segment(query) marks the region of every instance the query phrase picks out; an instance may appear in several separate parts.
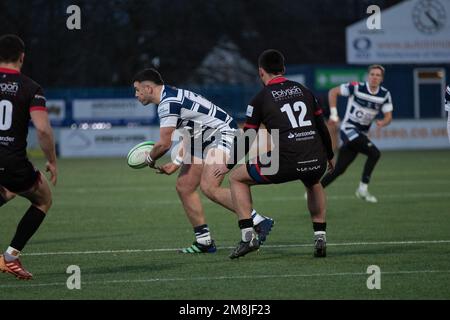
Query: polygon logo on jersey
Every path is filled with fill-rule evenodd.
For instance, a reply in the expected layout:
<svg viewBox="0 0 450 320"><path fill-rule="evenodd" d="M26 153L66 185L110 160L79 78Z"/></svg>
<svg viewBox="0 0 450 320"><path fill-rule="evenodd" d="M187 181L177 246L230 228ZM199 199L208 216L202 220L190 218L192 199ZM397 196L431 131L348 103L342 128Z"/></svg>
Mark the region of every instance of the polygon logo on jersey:
<svg viewBox="0 0 450 320"><path fill-rule="evenodd" d="M19 86L17 82L8 82L6 83L0 83L0 90L2 93L15 94L16 94L19 88Z"/></svg>
<svg viewBox="0 0 450 320"><path fill-rule="evenodd" d="M277 100L285 98L289 98L293 96L302 96L303 94L302 90L297 86L294 86L289 88L282 90L284 89L278 90L273 90L271 91L273 98Z"/></svg>

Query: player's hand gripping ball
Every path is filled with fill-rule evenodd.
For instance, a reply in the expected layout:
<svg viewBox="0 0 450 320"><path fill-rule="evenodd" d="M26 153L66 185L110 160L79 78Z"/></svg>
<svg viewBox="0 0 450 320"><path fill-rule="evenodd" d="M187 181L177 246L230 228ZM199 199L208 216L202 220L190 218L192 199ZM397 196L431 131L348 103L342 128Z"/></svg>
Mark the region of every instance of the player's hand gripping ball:
<svg viewBox="0 0 450 320"><path fill-rule="evenodd" d="M127 156L127 162L130 167L134 169L140 169L148 166L146 159L147 154L152 150L155 143L152 141L145 141L133 147L129 152Z"/></svg>

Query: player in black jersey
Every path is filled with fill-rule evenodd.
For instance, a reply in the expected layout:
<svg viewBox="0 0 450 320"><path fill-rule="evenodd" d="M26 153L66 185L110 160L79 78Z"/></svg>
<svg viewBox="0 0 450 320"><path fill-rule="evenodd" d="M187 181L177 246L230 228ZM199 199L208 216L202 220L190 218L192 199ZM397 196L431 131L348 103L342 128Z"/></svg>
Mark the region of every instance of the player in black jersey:
<svg viewBox="0 0 450 320"><path fill-rule="evenodd" d="M291 81L283 77L285 70L283 54L275 50L265 50L259 58L259 75L265 86L256 96L247 108L247 119L244 128L245 133L252 129L257 131L262 123L273 137L278 129L279 141L274 141L274 148L268 156L273 160L269 164L259 158L254 161L250 160L245 166L238 167L231 175L230 182L233 198L239 218L239 226L242 232L242 239L229 258L237 258L259 248L251 217L252 203L250 185L280 183L296 180L302 181L308 191L308 208L311 214L315 237L315 257L322 257L326 256L326 201L323 189L319 181L327 169L327 162L330 169L333 168L333 155L331 139L322 114L322 110L312 92L297 82ZM264 174L274 162L278 162L278 170L270 174ZM225 170L216 174L224 174Z"/></svg>
<svg viewBox="0 0 450 320"><path fill-rule="evenodd" d="M11 274L20 279L28 280L32 278L32 274L23 267L19 258L20 253L28 241L38 229L50 207L52 202L51 190L47 181L43 174L33 166L27 157L26 152L28 128L31 119L35 127L40 145L47 159L46 169L50 172L52 185L56 185L57 175L56 156L52 130L48 118L45 99L41 87L31 79L20 73L23 64L25 47L23 42L19 37L12 35L5 35L0 37L0 206L14 198L16 194L29 200L31 205L19 223L15 235L6 251L0 257L0 270Z"/></svg>

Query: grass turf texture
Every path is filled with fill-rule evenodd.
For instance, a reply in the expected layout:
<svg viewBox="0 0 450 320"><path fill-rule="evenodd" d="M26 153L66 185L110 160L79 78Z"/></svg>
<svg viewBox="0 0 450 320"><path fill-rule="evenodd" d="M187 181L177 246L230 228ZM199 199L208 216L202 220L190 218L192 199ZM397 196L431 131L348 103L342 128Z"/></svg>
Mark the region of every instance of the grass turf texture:
<svg viewBox="0 0 450 320"><path fill-rule="evenodd" d="M328 257L324 259L313 258L312 226L303 196L304 189L301 183L295 182L281 185L253 187L254 207L261 213L274 217L276 224L265 245L257 252L233 261L227 257L241 237L235 216L203 197L207 220L218 247L217 253L204 255L181 255L175 249L191 245L194 239L192 229L185 216L175 190L176 175L170 176L157 175L151 169L133 170L128 167L125 159L90 159L59 160L59 182L54 191L54 205L39 231L28 244L23 253L22 262L34 275L34 281L20 282L9 275L0 274L0 299L448 299L450 295L450 151L406 152L384 152L375 172L369 189L379 200L379 204L370 204L356 198L354 193L358 185L365 157L360 155L352 166L326 190L328 195ZM16 199L0 209L0 248L6 248L28 204L24 199ZM81 269L82 290L68 290L66 268L77 264ZM381 267L381 290L369 290L365 284L369 276L366 271L369 264ZM42 170L44 162L34 161Z"/></svg>

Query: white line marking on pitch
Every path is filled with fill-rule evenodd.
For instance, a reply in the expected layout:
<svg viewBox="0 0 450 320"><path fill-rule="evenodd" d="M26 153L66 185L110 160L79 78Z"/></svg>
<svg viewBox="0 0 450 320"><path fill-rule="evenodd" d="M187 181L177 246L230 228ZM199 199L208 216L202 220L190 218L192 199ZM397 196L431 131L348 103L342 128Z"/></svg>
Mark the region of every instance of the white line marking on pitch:
<svg viewBox="0 0 450 320"><path fill-rule="evenodd" d="M396 194L377 194L378 199L402 199L406 198L421 199L430 199L439 198L447 200L450 196L450 192L438 192L434 193L418 193ZM265 197L255 196L254 198L255 202L264 202L287 201L305 201L303 194L296 196L274 197L269 198ZM173 205L180 206L180 203L178 199L167 200L161 199L163 200L145 200L140 203L140 207L144 207L166 205ZM327 199L332 200L353 200L361 202L361 200L357 199L355 195L351 194L347 195L335 195L328 193ZM68 205L79 204L79 202L67 200L62 205ZM205 199L204 205L212 205L216 206L216 204L209 199ZM121 207L121 205L116 205L117 207ZM126 206L129 207L128 203ZM101 207L103 206L99 205Z"/></svg>
<svg viewBox="0 0 450 320"><path fill-rule="evenodd" d="M156 252L167 252L176 251L181 248L158 248L154 249L133 249L111 250L88 251L50 252L23 253L22 256L37 256L60 255L71 255L94 254L105 254L128 253ZM374 242L355 242L333 243L327 243L328 246L354 246L377 245L406 245L423 244L427 244L450 243L450 240L413 240L409 241L396 241ZM285 245L263 245L262 249L263 248L276 248L299 247L312 247L312 244L287 244ZM236 247L232 246L230 247L218 247L219 250L224 249L232 249Z"/></svg>
<svg viewBox="0 0 450 320"><path fill-rule="evenodd" d="M345 272L341 273L326 273L304 274L278 275L254 275L232 276L203 277L183 278L166 278L132 279L97 281L86 281L82 282L82 285L92 285L96 284L102 285L124 283L140 283L163 282L186 281L200 281L223 280L259 279L282 278L314 277L328 277L351 276L367 276L367 272ZM394 271L382 272L382 275L393 275L412 274L435 273L450 273L450 270L411 270L409 271ZM57 286L65 287L67 283L59 282L54 283L27 284L21 285L0 285L0 288L12 288Z"/></svg>
<svg viewBox="0 0 450 320"><path fill-rule="evenodd" d="M73 193L91 193L94 191L98 191L100 187L102 190L110 192L137 191L150 191L154 190L163 191L175 191L175 185L171 186L162 186L140 185L128 185L124 186L106 185L99 186L91 187L85 186L81 187L75 186L65 186L63 190ZM404 186L405 184L412 183L416 184L420 182L421 185L428 184L432 185L441 184L448 184L448 181L445 179L430 179L426 180L420 179L409 179L405 180L397 180L377 181L376 184L378 186L384 186L399 185ZM356 185L352 182L340 182L338 185L348 187Z"/></svg>

